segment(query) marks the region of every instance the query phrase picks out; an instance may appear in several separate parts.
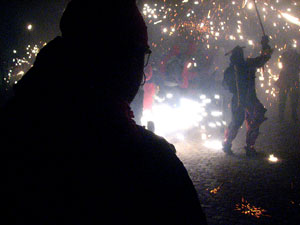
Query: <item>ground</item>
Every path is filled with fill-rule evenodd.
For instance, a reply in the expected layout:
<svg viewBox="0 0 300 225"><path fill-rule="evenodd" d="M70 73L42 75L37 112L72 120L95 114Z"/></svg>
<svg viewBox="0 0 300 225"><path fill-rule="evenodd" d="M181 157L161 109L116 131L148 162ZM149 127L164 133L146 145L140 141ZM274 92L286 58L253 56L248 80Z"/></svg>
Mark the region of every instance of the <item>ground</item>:
<svg viewBox="0 0 300 225"><path fill-rule="evenodd" d="M227 156L220 150L212 150L207 148L202 145L200 135L196 129L191 131L185 141L173 141L177 149L177 155L184 163L195 186L207 218L209 225L250 225L259 224L300 225L300 147L299 143L300 135L300 125L287 120L283 122L279 122L274 115L266 115L270 118L261 126L261 133L257 141L256 148L259 154L254 158L247 158L243 149L245 140L245 130L241 129L233 145L234 156ZM278 158L278 162L271 162L268 159L271 154ZM223 137L220 132L220 139Z"/></svg>

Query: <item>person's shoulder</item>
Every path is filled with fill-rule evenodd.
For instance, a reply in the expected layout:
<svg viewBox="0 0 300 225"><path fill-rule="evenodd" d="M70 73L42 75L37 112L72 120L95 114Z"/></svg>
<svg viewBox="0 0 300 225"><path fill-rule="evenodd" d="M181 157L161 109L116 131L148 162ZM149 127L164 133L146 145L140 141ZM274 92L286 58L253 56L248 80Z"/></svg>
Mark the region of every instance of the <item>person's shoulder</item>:
<svg viewBox="0 0 300 225"><path fill-rule="evenodd" d="M176 149L174 145L170 143L164 138L155 134L154 132L150 131L145 128L141 126L138 126L139 133L141 134L142 142L143 144L152 146L152 148L154 148L158 149L158 151L176 155Z"/></svg>
<svg viewBox="0 0 300 225"><path fill-rule="evenodd" d="M48 60L59 57L59 52L62 53L63 41L62 37L59 36L55 38L48 43L45 44L45 45L40 51L37 55L34 65L38 65L46 61L48 64L49 62Z"/></svg>
<svg viewBox="0 0 300 225"><path fill-rule="evenodd" d="M63 54L62 48L63 46L63 41L61 37L57 37L51 41L42 48L37 55L35 61L33 65L30 69L14 87L13 87L15 94L20 92L25 93L34 93L38 89L43 89L45 85L52 76L49 74L59 67L59 62L62 62Z"/></svg>

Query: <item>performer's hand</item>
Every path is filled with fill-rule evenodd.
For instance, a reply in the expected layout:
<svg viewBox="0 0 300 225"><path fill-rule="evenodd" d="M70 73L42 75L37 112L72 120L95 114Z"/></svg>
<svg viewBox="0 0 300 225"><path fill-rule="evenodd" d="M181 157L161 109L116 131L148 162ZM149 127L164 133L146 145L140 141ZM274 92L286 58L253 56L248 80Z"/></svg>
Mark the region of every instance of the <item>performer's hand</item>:
<svg viewBox="0 0 300 225"><path fill-rule="evenodd" d="M271 48L268 44L267 47L266 45L264 49L263 47L262 54L263 55L271 57L272 53L273 53L273 49L271 49Z"/></svg>
<svg viewBox="0 0 300 225"><path fill-rule="evenodd" d="M267 49L271 49L271 48L268 43L269 43L269 38L266 34L265 36L263 36L261 41L262 47L263 50Z"/></svg>
<svg viewBox="0 0 300 225"><path fill-rule="evenodd" d="M268 45L269 41L269 37L266 35L265 34L262 38L261 42L262 46L267 45Z"/></svg>

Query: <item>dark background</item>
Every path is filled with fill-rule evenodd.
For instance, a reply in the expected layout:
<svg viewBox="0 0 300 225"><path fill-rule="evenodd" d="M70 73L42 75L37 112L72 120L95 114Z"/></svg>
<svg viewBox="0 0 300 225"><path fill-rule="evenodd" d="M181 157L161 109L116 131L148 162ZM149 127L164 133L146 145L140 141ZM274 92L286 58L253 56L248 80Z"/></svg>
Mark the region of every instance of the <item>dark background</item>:
<svg viewBox="0 0 300 225"><path fill-rule="evenodd" d="M0 54L1 58L7 58L12 50L31 42L43 40L47 42L60 33L59 28L59 20L69 0L20 0L2 0L0 3L0 29L1 33L0 38ZM32 24L33 28L30 32L27 28L28 24Z"/></svg>
<svg viewBox="0 0 300 225"><path fill-rule="evenodd" d="M16 48L17 52L16 57L20 57L24 56L27 45L39 43L41 40L43 43L48 42L56 36L60 35L59 22L63 12L70 0L1 0L0 3L0 104L5 100L7 88L4 79L7 75L8 71L11 66L13 57L13 52ZM27 26L32 23L33 29L28 31Z"/></svg>

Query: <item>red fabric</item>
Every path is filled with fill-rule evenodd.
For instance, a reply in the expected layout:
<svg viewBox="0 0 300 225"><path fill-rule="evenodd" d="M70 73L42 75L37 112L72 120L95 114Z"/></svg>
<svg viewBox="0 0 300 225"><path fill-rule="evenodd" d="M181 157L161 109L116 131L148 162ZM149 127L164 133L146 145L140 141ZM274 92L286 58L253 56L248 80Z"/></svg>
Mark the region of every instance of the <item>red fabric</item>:
<svg viewBox="0 0 300 225"><path fill-rule="evenodd" d="M154 99L155 91L155 87L154 83L150 83L152 82L148 83L145 83L144 88L144 94L143 109L146 110L151 110L152 108L153 103ZM148 82L152 77L153 73L152 66L150 65L145 69L146 81Z"/></svg>
<svg viewBox="0 0 300 225"><path fill-rule="evenodd" d="M143 109L146 110L151 110L153 105L155 92L155 87L154 83L146 83L144 86L144 96Z"/></svg>
<svg viewBox="0 0 300 225"><path fill-rule="evenodd" d="M188 88L189 86L189 81L193 79L197 76L197 73L195 72L191 72L188 67L189 63L193 63L194 62L186 61L184 65L184 67L181 77L182 75L183 80L182 84L179 86L182 88Z"/></svg>
<svg viewBox="0 0 300 225"><path fill-rule="evenodd" d="M247 129L246 138L246 142L247 146L254 146L256 141L259 134L259 128L262 123L267 119L265 116L266 110L263 105L259 102L255 102L249 107L244 108L240 106L232 116L232 121L229 126L225 131L224 143L229 144L233 143L232 142L236 137L240 128L244 121L246 122L246 131Z"/></svg>
<svg viewBox="0 0 300 225"><path fill-rule="evenodd" d="M117 102L117 106L118 108L120 113L120 117L124 116L125 119L128 123L130 130L127 131L130 132L137 136L139 136L138 129L137 125L134 119L134 114L131 108L129 103L125 101L119 101Z"/></svg>

